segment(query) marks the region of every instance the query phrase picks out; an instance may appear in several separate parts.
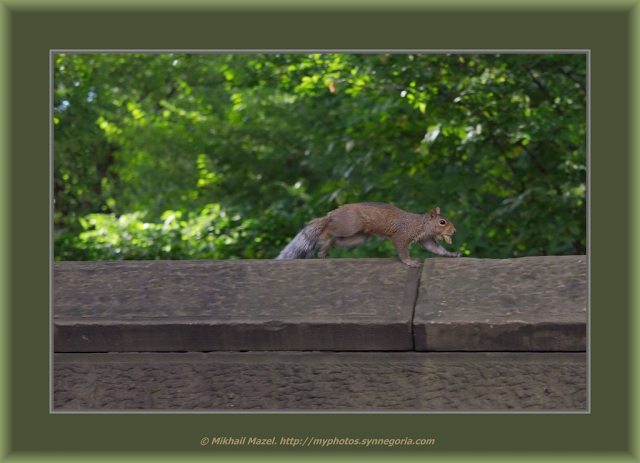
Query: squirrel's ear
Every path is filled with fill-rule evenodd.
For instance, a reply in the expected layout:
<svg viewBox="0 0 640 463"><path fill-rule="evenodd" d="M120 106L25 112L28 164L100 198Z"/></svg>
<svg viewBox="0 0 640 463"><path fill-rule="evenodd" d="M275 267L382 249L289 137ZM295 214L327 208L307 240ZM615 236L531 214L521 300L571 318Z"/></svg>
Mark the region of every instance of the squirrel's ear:
<svg viewBox="0 0 640 463"><path fill-rule="evenodd" d="M440 209L441 208L437 207L431 211L431 215L439 215L440 213Z"/></svg>

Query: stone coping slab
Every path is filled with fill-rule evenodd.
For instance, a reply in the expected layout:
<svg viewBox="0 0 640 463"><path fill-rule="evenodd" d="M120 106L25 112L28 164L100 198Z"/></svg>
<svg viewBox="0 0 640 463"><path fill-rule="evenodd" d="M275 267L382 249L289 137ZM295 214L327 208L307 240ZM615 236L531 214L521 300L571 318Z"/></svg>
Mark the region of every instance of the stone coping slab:
<svg viewBox="0 0 640 463"><path fill-rule="evenodd" d="M54 266L54 348L56 352L157 352L278 350L365 351L586 351L587 323L587 265L585 256L562 256L494 260L468 258L456 259L434 258L426 260L423 269L413 269L394 259L349 259L192 261L56 262Z"/></svg>
<svg viewBox="0 0 640 463"><path fill-rule="evenodd" d="M414 322L415 350L423 351L585 351L587 331L587 271L586 256L558 256L494 260L484 259L428 259L423 268L418 299L416 303Z"/></svg>
<svg viewBox="0 0 640 463"><path fill-rule="evenodd" d="M148 261L92 262L54 262L54 351L59 352L126 352L243 351L247 350L404 351L413 349L412 318L420 271L409 267L394 259L316 259L312 260Z"/></svg>

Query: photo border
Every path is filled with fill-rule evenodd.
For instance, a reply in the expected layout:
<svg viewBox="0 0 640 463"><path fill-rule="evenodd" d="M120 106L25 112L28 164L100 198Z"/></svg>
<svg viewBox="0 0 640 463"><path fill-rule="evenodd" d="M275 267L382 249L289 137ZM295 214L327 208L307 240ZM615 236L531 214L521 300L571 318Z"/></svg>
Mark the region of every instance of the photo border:
<svg viewBox="0 0 640 463"><path fill-rule="evenodd" d="M327 435L348 436L355 431L399 433L410 429L427 431L443 444L424 452L398 448L345 454L352 457L381 458L477 459L478 453L466 454L455 451L513 452L480 455L493 461L520 459L537 460L559 458L637 461L638 373L637 317L638 286L635 282L639 246L630 240L639 228L638 191L632 179L639 179L639 162L628 153L640 145L640 137L632 127L638 127L638 23L640 18L637 3L575 3L527 5L526 21L565 31L560 39L553 39L546 28L524 39L528 46L517 44L532 27L523 24L522 6L510 12L498 3L470 12L445 13L443 3L435 4L438 11L426 15L427 7L417 2L397 3L384 14L315 12L312 19L320 25L308 25L309 14L272 13L290 4L273 3L270 13L245 12L231 18L249 25L240 40L236 23L223 21L227 12L209 18L220 29L208 32L203 26L204 3L196 14L162 14L162 6L136 0L127 1L127 7L148 8L150 12L133 11L121 14L109 11L81 14L81 3L40 4L32 1L0 2L1 53L0 112L1 173L5 176L0 197L0 244L3 346L0 392L3 413L0 455L38 460L86 461L88 455L66 454L74 449L104 460L147 457L156 461L177 461L177 453L113 454L112 450L138 452L150 448L165 452L182 451L181 460L190 456L207 459L277 456L274 452L242 448L242 454L224 449L202 451L197 444L201 434L224 433L231 435L254 433L260 429L278 429L282 435L296 435L303 428L324 429ZM49 129L48 49L77 48L255 48L241 39L276 48L339 48L340 37L326 35L331 27L360 35L347 40L351 48L470 48L541 48L611 50L602 41L618 43L617 52L592 54L592 104L591 217L612 219L618 228L611 233L611 223L592 223L591 235L592 379L592 413L588 415L400 415L396 416L348 415L49 415L48 344L49 253L48 152ZM132 28L142 37L132 40L119 33L113 39L95 38L103 22ZM334 448L304 453L304 459L336 457L345 450ZM387 34L372 35L377 30L404 32L405 46L387 45L394 40ZM603 64L627 71L621 82L601 73ZM571 36L579 28L584 34L587 23L591 24L591 38ZM531 46L531 42L556 40L557 46ZM424 37L411 28L423 17ZM376 7L353 2L354 10L367 11ZM277 459L300 458L298 452L288 451ZM188 33L183 38L165 32L177 28ZM603 238L614 235L617 241L605 246ZM200 45L175 46L176 40ZM431 39L439 46L424 46ZM328 1L325 7L340 8ZM407 47L411 40L421 43ZM598 450L597 455L582 452Z"/></svg>

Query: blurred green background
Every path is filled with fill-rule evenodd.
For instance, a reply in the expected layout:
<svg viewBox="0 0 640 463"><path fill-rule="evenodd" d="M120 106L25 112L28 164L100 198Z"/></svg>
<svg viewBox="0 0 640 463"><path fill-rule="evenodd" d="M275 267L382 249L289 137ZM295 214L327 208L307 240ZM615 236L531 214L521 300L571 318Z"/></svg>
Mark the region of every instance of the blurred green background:
<svg viewBox="0 0 640 463"><path fill-rule="evenodd" d="M54 60L54 256L56 260L207 259L274 258L307 221L348 202L386 201L413 213L424 213L438 205L459 231L447 249L473 257L495 258L586 253L586 54L60 54ZM396 257L391 242L374 239L353 250L332 249L329 257ZM417 244L411 247L412 258L431 256Z"/></svg>

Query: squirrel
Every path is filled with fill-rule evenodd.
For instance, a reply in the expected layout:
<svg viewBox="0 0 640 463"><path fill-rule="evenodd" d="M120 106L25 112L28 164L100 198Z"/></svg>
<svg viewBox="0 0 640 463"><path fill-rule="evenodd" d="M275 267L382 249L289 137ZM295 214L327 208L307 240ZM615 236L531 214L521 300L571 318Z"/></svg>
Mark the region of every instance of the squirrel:
<svg viewBox="0 0 640 463"><path fill-rule="evenodd" d="M409 246L416 241L431 253L447 257L460 257L461 253L449 252L438 243L436 239L444 240L448 245L452 243L451 236L456 232L456 228L447 218L440 214L440 208L436 207L431 212L420 215L407 212L389 204L376 202L364 202L344 205L330 212L324 217L311 220L280 253L276 259L302 259L311 257L318 243L324 244L318 254L318 258L326 257L328 250L333 246L352 248L364 243L372 235L391 240L402 262L412 267L421 267L421 260L410 258L408 250Z"/></svg>

